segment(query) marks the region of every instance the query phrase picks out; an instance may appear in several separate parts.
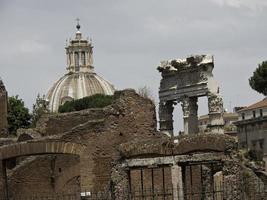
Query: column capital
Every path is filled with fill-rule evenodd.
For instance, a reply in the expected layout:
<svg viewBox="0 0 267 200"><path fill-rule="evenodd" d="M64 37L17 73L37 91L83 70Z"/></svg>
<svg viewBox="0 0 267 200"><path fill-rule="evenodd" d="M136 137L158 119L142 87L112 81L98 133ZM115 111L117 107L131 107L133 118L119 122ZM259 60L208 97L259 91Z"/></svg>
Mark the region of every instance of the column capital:
<svg viewBox="0 0 267 200"><path fill-rule="evenodd" d="M189 97L185 97L179 100L181 103L183 114L183 116L184 118L189 117L190 112L189 107Z"/></svg>
<svg viewBox="0 0 267 200"><path fill-rule="evenodd" d="M224 112L223 105L223 100L221 96L217 94L209 94L208 97L208 105L209 113L222 113Z"/></svg>

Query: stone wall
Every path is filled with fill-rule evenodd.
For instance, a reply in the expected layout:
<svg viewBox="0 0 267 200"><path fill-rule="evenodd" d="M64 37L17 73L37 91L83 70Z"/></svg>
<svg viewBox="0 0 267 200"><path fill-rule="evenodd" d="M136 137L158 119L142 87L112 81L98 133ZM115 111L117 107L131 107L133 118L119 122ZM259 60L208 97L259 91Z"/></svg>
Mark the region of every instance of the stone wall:
<svg viewBox="0 0 267 200"><path fill-rule="evenodd" d="M68 155L47 155L45 156L33 156L25 158L18 166L12 170L9 170L9 192L11 197L17 197L23 196L24 198L29 197L33 195L39 196L56 193L61 194L68 194L79 193L80 169L79 163L80 164L78 156Z"/></svg>
<svg viewBox="0 0 267 200"><path fill-rule="evenodd" d="M0 80L0 137L2 137L6 135L7 131L7 92L3 83L1 79Z"/></svg>
<svg viewBox="0 0 267 200"><path fill-rule="evenodd" d="M142 141L147 139L160 137L156 131L156 117L154 104L148 99L141 97L132 90L123 90L125 91L116 92L113 104L102 109L91 109L82 111L63 114L48 115L42 118L38 123L36 129L30 130L29 134L36 132L44 136L57 137L62 141L69 141L88 145L80 158L80 162L71 159L67 156L60 155L54 156L39 156L32 160L26 160L24 164L16 166L9 174L10 193L21 193L25 195L29 194L29 187L33 192L46 193L65 193L71 191L68 187L75 190L81 186L81 191L87 191L100 190L110 187L111 171L113 164L120 158L120 154L117 150L118 146L123 143L136 140ZM53 165L54 172L51 176L51 165ZM24 129L23 134L28 134ZM51 158L55 158L52 163ZM35 183L40 182L40 184Z"/></svg>
<svg viewBox="0 0 267 200"><path fill-rule="evenodd" d="M161 172L162 166L166 166L166 180L167 185L157 185L159 191L166 190L169 188L173 189L170 195L175 199L192 198L194 193L194 199L203 199L213 199L216 194L216 199L244 199L244 196L251 200L253 196L256 199L264 199L264 184L254 172L246 167L246 160L241 155L237 148L237 143L236 139L230 136L221 134L198 134L184 136L179 138L179 143L175 142L171 139L154 139L138 142L131 142L120 145L121 154L123 158L121 162L117 164L116 168L120 167L120 171L124 170L124 174L130 174L130 179L124 176L120 178L116 174L112 179L118 187L116 187L115 193L120 192L121 188L129 186L133 191L137 188L139 192L144 193L146 188L151 184L151 170ZM154 173L154 179L159 184L163 182L162 173ZM150 189L146 195L152 195L156 192ZM128 199L128 196L119 196L118 199ZM132 193L132 198L136 198L136 193ZM124 182L123 186L120 181Z"/></svg>
<svg viewBox="0 0 267 200"><path fill-rule="evenodd" d="M104 117L104 113L103 109L99 109L95 108L93 109L83 110L81 111L68 113L56 114L58 113L52 114L48 114L44 116L37 122L37 127L36 125L35 131L39 133L43 136L55 135L69 131L77 126L78 126L89 121L90 120L103 119Z"/></svg>

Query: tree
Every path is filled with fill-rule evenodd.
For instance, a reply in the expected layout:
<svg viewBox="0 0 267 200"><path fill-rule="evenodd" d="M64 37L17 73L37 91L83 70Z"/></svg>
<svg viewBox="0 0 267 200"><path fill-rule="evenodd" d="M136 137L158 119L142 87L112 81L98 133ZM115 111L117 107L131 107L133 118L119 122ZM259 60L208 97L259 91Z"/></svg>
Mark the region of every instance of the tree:
<svg viewBox="0 0 267 200"><path fill-rule="evenodd" d="M254 71L252 76L250 77L249 82L250 85L252 89L256 90L256 91L265 95L266 97L267 95L267 61L264 61L260 64L259 64L255 71Z"/></svg>
<svg viewBox="0 0 267 200"><path fill-rule="evenodd" d="M32 118L32 127L35 127L37 122L41 117L44 114L49 112L48 106L48 102L45 99L45 95L44 95L41 97L39 93L36 98L36 101L34 105L33 103Z"/></svg>
<svg viewBox="0 0 267 200"><path fill-rule="evenodd" d="M149 87L145 86L141 87L139 87L137 91L138 94L143 97L149 99L154 103L154 101L155 103L154 98L151 91Z"/></svg>
<svg viewBox="0 0 267 200"><path fill-rule="evenodd" d="M24 103L22 99L19 99L18 95L14 96L12 96L8 98L8 115L7 117L8 121L8 125L9 133L15 135L18 128L29 128L29 127L31 123L31 116L29 112L29 109L25 107Z"/></svg>
<svg viewBox="0 0 267 200"><path fill-rule="evenodd" d="M58 112L63 113L68 112L77 111L90 108L102 108L106 106L111 104L113 99L113 96L101 94L96 94L94 95L75 100L67 102L66 101L63 105L59 106Z"/></svg>

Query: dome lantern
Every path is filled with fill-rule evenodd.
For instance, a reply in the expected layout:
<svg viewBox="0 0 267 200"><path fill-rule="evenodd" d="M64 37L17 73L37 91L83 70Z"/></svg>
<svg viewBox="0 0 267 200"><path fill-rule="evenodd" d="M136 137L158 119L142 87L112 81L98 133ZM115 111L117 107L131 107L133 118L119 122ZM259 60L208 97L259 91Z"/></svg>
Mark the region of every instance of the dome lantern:
<svg viewBox="0 0 267 200"><path fill-rule="evenodd" d="M77 31L75 37L75 38L70 40L68 46L66 47L67 65L67 70L70 72L93 72L94 69L93 64L93 49L92 42L82 38L82 34L80 30L81 27L79 23L79 19L77 19L77 26L76 24Z"/></svg>
<svg viewBox="0 0 267 200"><path fill-rule="evenodd" d="M74 39L71 39L67 45L66 49L67 61L67 73L56 82L49 90L46 96L46 98L49 104L49 110L52 112L57 112L60 105L64 104L65 102L70 101L92 95L97 94L113 95L114 91L115 91L114 86L94 72L93 61L93 48L91 40L83 39L80 30L81 27L78 19L76 24L77 31Z"/></svg>

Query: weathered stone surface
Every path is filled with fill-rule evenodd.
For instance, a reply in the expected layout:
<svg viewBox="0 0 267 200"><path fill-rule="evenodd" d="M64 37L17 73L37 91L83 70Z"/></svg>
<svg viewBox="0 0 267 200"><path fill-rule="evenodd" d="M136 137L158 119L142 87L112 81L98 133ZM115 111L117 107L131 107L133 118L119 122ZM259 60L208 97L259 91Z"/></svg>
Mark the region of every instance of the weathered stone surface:
<svg viewBox="0 0 267 200"><path fill-rule="evenodd" d="M176 143L171 139L167 137L161 136L157 138L150 139L142 141L132 141L128 143L122 144L119 149L122 156L127 158L131 157L154 156L159 156L178 155L191 153L198 152L222 152L226 153L237 149L237 143L236 139L230 136L221 134L211 134L206 133L206 134L187 135L179 137L179 143Z"/></svg>
<svg viewBox="0 0 267 200"><path fill-rule="evenodd" d="M9 171L9 186L10 196L16 198L20 198L20 195L24 197L28 196L29 197L37 195L41 196L49 194L52 195L54 191L59 194L69 194L80 193L80 164L79 157L71 155L62 155L54 154L56 155L35 156L25 157L13 170Z"/></svg>
<svg viewBox="0 0 267 200"><path fill-rule="evenodd" d="M198 108L197 101L197 97L208 96L209 118L209 123L211 132L216 133L223 133L223 127L224 123L222 115L223 113L223 103L219 91L219 87L213 76L212 71L214 67L214 61L213 56L207 55L197 55L182 59L172 60L166 61L162 61L158 69L162 77L160 84L159 94L160 104L159 108L160 130L165 131L172 136L172 111L169 106L177 103L181 103L184 117L184 134L198 134L198 121L197 112Z"/></svg>
<svg viewBox="0 0 267 200"><path fill-rule="evenodd" d="M175 154L183 154L195 152L213 152L211 151L220 152L226 152L224 153L230 152L237 149L237 142L235 138L227 135L221 134L206 133L204 134L200 134L189 136L184 136L179 139L179 143L175 148L173 152Z"/></svg>
<svg viewBox="0 0 267 200"><path fill-rule="evenodd" d="M114 198L117 200L124 200L128 198L129 187L129 177L127 171L122 167L120 163L118 163L112 167L111 176L112 185L111 183L112 188L111 190L114 195Z"/></svg>
<svg viewBox="0 0 267 200"><path fill-rule="evenodd" d="M104 114L103 109L99 109L95 108L96 109L89 109L75 112L58 114L48 114L42 117L38 122L35 131L39 133L43 136L55 135L58 134L66 132L74 128L75 127L87 122L91 120L102 119L104 118Z"/></svg>

